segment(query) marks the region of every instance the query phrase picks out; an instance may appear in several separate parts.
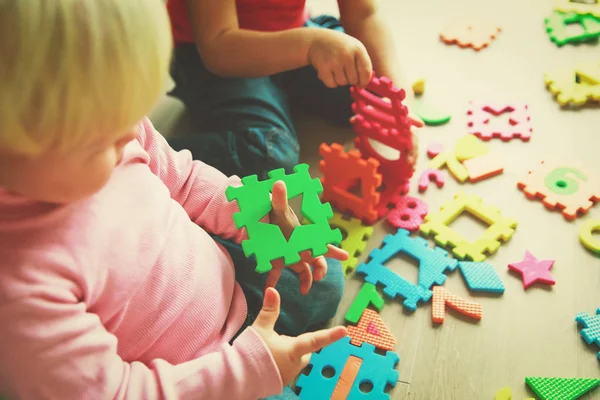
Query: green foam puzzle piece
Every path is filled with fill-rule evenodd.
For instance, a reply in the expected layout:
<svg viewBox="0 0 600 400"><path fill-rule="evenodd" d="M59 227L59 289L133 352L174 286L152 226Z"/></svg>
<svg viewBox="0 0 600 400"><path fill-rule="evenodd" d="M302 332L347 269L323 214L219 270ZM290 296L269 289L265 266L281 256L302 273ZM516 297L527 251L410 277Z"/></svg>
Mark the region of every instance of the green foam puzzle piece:
<svg viewBox="0 0 600 400"><path fill-rule="evenodd" d="M546 30L551 40L560 46L570 43L580 42L594 40L600 37L600 19L590 15L582 15L574 13L565 13L554 11L551 16L545 19L545 24ZM571 34L568 29L568 25L577 23L581 25L583 32L576 34Z"/></svg>
<svg viewBox="0 0 600 400"><path fill-rule="evenodd" d="M575 400L596 387L600 384L600 379L590 378L554 378L532 377L528 377L524 380L530 388L539 396L541 400Z"/></svg>
<svg viewBox="0 0 600 400"><path fill-rule="evenodd" d="M450 121L451 115L442 111L435 107L431 105L420 100L415 100L412 105L411 111L412 111L422 119L425 124L431 126L442 125Z"/></svg>
<svg viewBox="0 0 600 400"><path fill-rule="evenodd" d="M321 203L319 196L323 190L320 180L310 176L307 164L301 164L294 167L294 173L285 175L285 169L277 169L269 172L269 179L260 182L255 174L241 179L243 186L226 188L226 196L228 201L236 200L240 211L233 215L235 226L239 229L245 227L249 238L241 243L244 253L247 257L255 255L257 263L256 271L262 273L270 271L272 267L270 262L276 259L283 258L285 266L300 261L300 252L310 249L314 258L328 252L327 245L331 244L340 245L342 238L341 230L331 228L329 221L333 216L333 211L329 203ZM276 225L260 221L271 211L271 203L270 194L274 184L281 179L286 185L288 199L302 195L301 214L309 223L295 228L288 241L284 236L280 228Z"/></svg>
<svg viewBox="0 0 600 400"><path fill-rule="evenodd" d="M345 315L346 320L351 323L358 323L359 320L365 309L371 304L379 311L381 311L384 305L384 300L381 295L377 292L375 285L365 282Z"/></svg>

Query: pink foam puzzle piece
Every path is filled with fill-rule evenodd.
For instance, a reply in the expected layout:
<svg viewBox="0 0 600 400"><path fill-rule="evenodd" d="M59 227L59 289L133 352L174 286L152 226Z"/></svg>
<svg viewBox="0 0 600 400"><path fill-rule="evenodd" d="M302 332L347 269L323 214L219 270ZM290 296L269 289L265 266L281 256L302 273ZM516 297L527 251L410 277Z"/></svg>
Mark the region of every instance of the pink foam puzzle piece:
<svg viewBox="0 0 600 400"><path fill-rule="evenodd" d="M428 206L423 200L409 196L403 196L397 198L394 203L394 208L389 213L387 217L390 224L396 228L405 229L411 232L418 230L428 212Z"/></svg>
<svg viewBox="0 0 600 400"><path fill-rule="evenodd" d="M513 105L505 104L497 105L479 102L470 102L468 112L468 125L469 133L474 135L483 140L489 140L493 138L499 138L504 141L509 141L515 138L519 138L523 141L527 141L531 138L532 128L527 104L517 104ZM498 116L503 119L503 123L498 126L495 122Z"/></svg>
<svg viewBox="0 0 600 400"><path fill-rule="evenodd" d="M366 330L367 332L376 336L380 336L379 330L377 328L373 322L369 322L369 323Z"/></svg>
<svg viewBox="0 0 600 400"><path fill-rule="evenodd" d="M423 170L419 178L419 182L418 186L419 192L425 192L429 185L432 180L434 181L438 188L442 188L445 183L445 179L444 175L442 171L435 169L429 168L424 170Z"/></svg>
<svg viewBox="0 0 600 400"><path fill-rule="evenodd" d="M528 251L527 250L524 259L519 262L508 264L508 269L520 273L522 277L524 289L526 289L535 282L539 282L544 284L551 285L555 285L555 280L550 273L550 270L553 266L555 260L539 260Z"/></svg>
<svg viewBox="0 0 600 400"><path fill-rule="evenodd" d="M428 146L427 150L427 154L429 158L433 158L437 156L439 154L443 152L444 148L443 144L437 143L433 143Z"/></svg>

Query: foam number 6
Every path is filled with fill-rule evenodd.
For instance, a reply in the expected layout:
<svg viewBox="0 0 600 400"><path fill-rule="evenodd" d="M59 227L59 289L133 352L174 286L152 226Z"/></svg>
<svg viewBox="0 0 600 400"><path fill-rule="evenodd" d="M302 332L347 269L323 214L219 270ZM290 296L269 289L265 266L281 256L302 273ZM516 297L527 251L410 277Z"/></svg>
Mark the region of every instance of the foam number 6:
<svg viewBox="0 0 600 400"><path fill-rule="evenodd" d="M575 193L579 190L579 182L571 177L568 176L576 176L580 181L587 182L587 177L583 172L577 169L565 167L560 167L555 169L546 176L544 182L547 188L556 194L563 195L571 195Z"/></svg>
<svg viewBox="0 0 600 400"><path fill-rule="evenodd" d="M388 222L393 226L397 228L405 229L412 232L418 230L428 212L428 205L420 199L408 196L404 196L399 198L395 201L393 210L388 215Z"/></svg>

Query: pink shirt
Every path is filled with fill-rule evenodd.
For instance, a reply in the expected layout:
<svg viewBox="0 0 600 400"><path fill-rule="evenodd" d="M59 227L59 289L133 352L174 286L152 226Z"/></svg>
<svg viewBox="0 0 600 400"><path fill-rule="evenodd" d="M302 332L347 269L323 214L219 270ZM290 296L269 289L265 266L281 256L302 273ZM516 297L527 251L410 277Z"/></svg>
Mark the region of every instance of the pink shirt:
<svg viewBox="0 0 600 400"><path fill-rule="evenodd" d="M241 184L237 177L228 178L208 165L192 160L190 152L174 152L147 119L139 125L139 138L126 146L124 158L105 187L92 197L79 203L63 206L36 203L0 189L0 394L21 399L255 399L281 393L282 383L277 366L263 341L252 328L246 329L231 345L227 344L246 318L246 303L242 290L235 280L235 270L228 253L209 236L208 231L240 242L245 232L235 229L231 217L238 207L225 199L225 188Z"/></svg>

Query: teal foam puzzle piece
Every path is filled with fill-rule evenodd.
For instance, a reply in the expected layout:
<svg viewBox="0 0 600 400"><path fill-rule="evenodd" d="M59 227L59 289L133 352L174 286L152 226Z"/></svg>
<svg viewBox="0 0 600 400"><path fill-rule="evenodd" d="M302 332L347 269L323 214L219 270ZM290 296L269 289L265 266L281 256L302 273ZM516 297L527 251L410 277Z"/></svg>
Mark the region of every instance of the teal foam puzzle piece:
<svg viewBox="0 0 600 400"><path fill-rule="evenodd" d="M505 287L494 266L484 262L459 262L458 264L461 272L470 290L476 292L499 293L504 293Z"/></svg>
<svg viewBox="0 0 600 400"><path fill-rule="evenodd" d="M349 393L348 400L390 400L390 395L384 392L388 385L394 387L398 381L399 375L396 367L400 360L399 356L395 352L387 351L384 356L376 353L373 345L365 342L360 347L350 344L351 337L347 336L320 350L318 353L313 353L309 363L312 367L308 375L300 375L295 386L300 387L299 399L320 400L330 399L347 361L351 355L361 359L362 363ZM371 382L372 390L367 393L360 392L359 386L363 382ZM329 377L324 376L323 372L328 369L333 371L333 376Z"/></svg>
<svg viewBox="0 0 600 400"><path fill-rule="evenodd" d="M393 299L398 295L405 299L402 305L411 311L415 311L419 301L428 302L432 295L430 288L434 285L443 285L446 279L446 272L455 270L458 264L457 260L450 258L445 250L438 247L430 248L427 240L420 237L413 238L409 236L410 232L400 228L395 235L389 235L384 239L382 248L373 250L370 254L368 262L360 264L356 272L365 275L365 281L375 285L379 284L384 286L384 294ZM417 284L409 282L383 265L398 253L403 253L413 258L419 262L419 275Z"/></svg>
<svg viewBox="0 0 600 400"><path fill-rule="evenodd" d="M580 330L580 334L586 343L590 345L594 343L596 345L600 347L600 307L596 311L596 315L591 315L586 312L578 313L575 319L577 323L584 326L584 328ZM600 352L598 352L597 357L600 361Z"/></svg>
<svg viewBox="0 0 600 400"><path fill-rule="evenodd" d="M596 40L600 35L600 20L590 15L582 15L575 13L565 13L554 11L551 16L545 19L545 24L546 30L551 40L559 46L562 46L569 43L573 43L585 41ZM573 34L569 32L568 27L571 24L579 24L582 28L582 32L577 34Z"/></svg>
<svg viewBox="0 0 600 400"><path fill-rule="evenodd" d="M341 230L331 228L329 221L333 216L333 211L329 203L322 203L319 197L323 190L320 179L310 177L308 164L301 164L294 167L294 173L286 174L284 169L277 169L269 172L269 179L261 181L254 175L242 178L242 186L226 188L226 196L228 201L236 201L240 211L233 215L235 226L240 229L245 227L249 238L241 243L244 253L247 257L255 256L257 263L256 271L262 273L270 271L272 260L283 258L284 264L289 265L300 261L300 252L310 250L313 257L324 255L328 251L327 244L340 245L342 238ZM260 221L271 211L272 206L270 196L274 183L280 180L286 183L288 199L302 195L301 214L309 222L295 228L289 239L286 239L278 226Z"/></svg>

